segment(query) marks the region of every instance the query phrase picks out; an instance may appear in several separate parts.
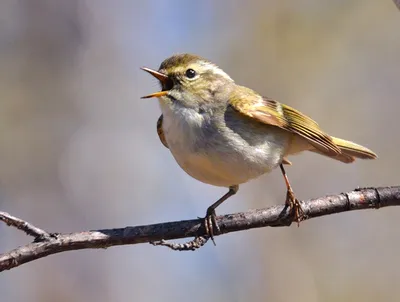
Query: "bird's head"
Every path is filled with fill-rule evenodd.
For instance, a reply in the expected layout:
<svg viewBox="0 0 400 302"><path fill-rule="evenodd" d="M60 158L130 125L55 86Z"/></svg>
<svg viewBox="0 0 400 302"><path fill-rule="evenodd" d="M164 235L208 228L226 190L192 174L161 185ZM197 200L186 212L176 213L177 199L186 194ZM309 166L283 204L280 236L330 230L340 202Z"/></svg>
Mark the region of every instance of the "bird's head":
<svg viewBox="0 0 400 302"><path fill-rule="evenodd" d="M230 91L235 85L233 80L224 71L214 64L207 60L195 55L187 54L180 54L170 57L162 62L158 71L144 67L142 69L158 79L161 85L161 91L142 97L143 98L149 98L156 97L167 104L179 103L179 105L190 108L208 107L221 102L227 102Z"/></svg>

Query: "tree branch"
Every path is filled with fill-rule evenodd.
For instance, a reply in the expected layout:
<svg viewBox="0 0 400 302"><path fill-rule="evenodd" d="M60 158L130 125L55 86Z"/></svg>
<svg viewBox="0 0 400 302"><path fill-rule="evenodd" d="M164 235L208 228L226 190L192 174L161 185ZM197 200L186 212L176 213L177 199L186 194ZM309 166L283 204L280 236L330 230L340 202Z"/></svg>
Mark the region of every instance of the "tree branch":
<svg viewBox="0 0 400 302"><path fill-rule="evenodd" d="M67 251L85 249L106 248L112 246L143 243L152 243L156 245L165 245L177 250L192 250L204 245L207 241L202 219L171 222L140 226L80 232L67 234L51 234L36 227L29 223L0 211L0 219L9 225L18 228L36 239L31 243L0 255L0 271L7 270L46 256ZM395 187L361 188L350 192L327 196L307 201L301 202L303 210L306 216L305 220L326 215L350 211L400 205L400 185ZM270 226L274 227L291 225L293 218L288 209L283 204L266 208L239 213L225 215L217 217L217 221L220 228L218 235L255 228ZM196 237L195 240L182 244L167 243L163 240L179 239L179 238Z"/></svg>
<svg viewBox="0 0 400 302"><path fill-rule="evenodd" d="M0 212L0 220L7 224L8 226L12 226L18 229L23 231L28 235L34 237L36 241L39 241L45 239L47 239L52 236L43 230L25 221L15 217L9 214L4 212Z"/></svg>

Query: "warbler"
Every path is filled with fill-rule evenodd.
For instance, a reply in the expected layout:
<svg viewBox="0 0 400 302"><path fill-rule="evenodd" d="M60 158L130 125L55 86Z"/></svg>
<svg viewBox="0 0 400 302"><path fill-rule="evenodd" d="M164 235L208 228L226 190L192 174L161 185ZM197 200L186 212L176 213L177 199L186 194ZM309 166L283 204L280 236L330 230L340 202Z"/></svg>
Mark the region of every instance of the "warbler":
<svg viewBox="0 0 400 302"><path fill-rule="evenodd" d="M157 122L157 131L162 144L169 149L178 164L187 174L204 183L216 186L226 187L230 190L207 209L205 219L206 233L213 239L214 229L219 230L217 222L215 209L228 198L237 193L240 185L280 167L287 189L286 202L293 214L293 219L299 223L304 214L300 204L294 194L283 165L292 163L286 157L305 151L310 151L346 163L352 163L356 158L365 159L377 159L376 154L367 148L352 142L331 136L324 132L315 121L297 110L235 83L231 77L215 64L199 56L191 54L178 54L168 58L161 63L158 71L145 67L141 68L156 78L161 85L161 91L141 97L144 98L158 98L162 113Z"/></svg>

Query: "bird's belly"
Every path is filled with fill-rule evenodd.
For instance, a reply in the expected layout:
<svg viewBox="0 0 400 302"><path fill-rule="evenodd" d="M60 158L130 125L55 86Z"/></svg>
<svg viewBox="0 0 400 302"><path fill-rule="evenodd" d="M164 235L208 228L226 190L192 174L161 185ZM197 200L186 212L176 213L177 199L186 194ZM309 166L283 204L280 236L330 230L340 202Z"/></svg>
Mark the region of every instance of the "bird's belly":
<svg viewBox="0 0 400 302"><path fill-rule="evenodd" d="M164 121L163 128L169 148L175 159L182 169L194 178L205 183L217 186L227 187L244 183L263 174L267 173L280 164L289 144L290 136L287 132L273 127L264 126L263 130L252 132L252 143L237 134L226 131L219 131L213 130L203 131L203 128L196 129L193 125L182 125L182 122L176 122L165 117ZM259 142L254 145L254 141Z"/></svg>
<svg viewBox="0 0 400 302"><path fill-rule="evenodd" d="M279 155L272 159L264 158L259 160L255 159L250 160L240 155L235 156L215 153L210 152L206 155L202 154L191 154L179 152L176 152L176 149L171 149L172 153L180 166L187 173L194 178L205 183L217 186L227 187L244 183L263 174L267 173L271 170L276 167L276 163L280 162Z"/></svg>

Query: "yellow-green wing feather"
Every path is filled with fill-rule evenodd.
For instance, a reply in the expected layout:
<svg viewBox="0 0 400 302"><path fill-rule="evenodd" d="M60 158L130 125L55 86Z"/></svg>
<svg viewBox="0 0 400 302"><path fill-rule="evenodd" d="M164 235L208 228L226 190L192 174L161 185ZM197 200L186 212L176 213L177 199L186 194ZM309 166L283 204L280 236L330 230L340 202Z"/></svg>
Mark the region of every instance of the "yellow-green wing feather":
<svg viewBox="0 0 400 302"><path fill-rule="evenodd" d="M311 145L324 154L330 156L334 156L341 153L339 147L335 144L330 136L321 130L318 124L310 118L291 107L280 103L274 100L262 97L253 91L245 87L241 87L232 93L230 99L230 104L234 109L247 116L251 117L260 122L271 125L276 126L303 137L308 140Z"/></svg>
<svg viewBox="0 0 400 302"><path fill-rule="evenodd" d="M157 133L159 137L159 138L163 145L167 148L169 148L165 138L164 132L162 128L163 118L163 116L162 113L157 122Z"/></svg>

